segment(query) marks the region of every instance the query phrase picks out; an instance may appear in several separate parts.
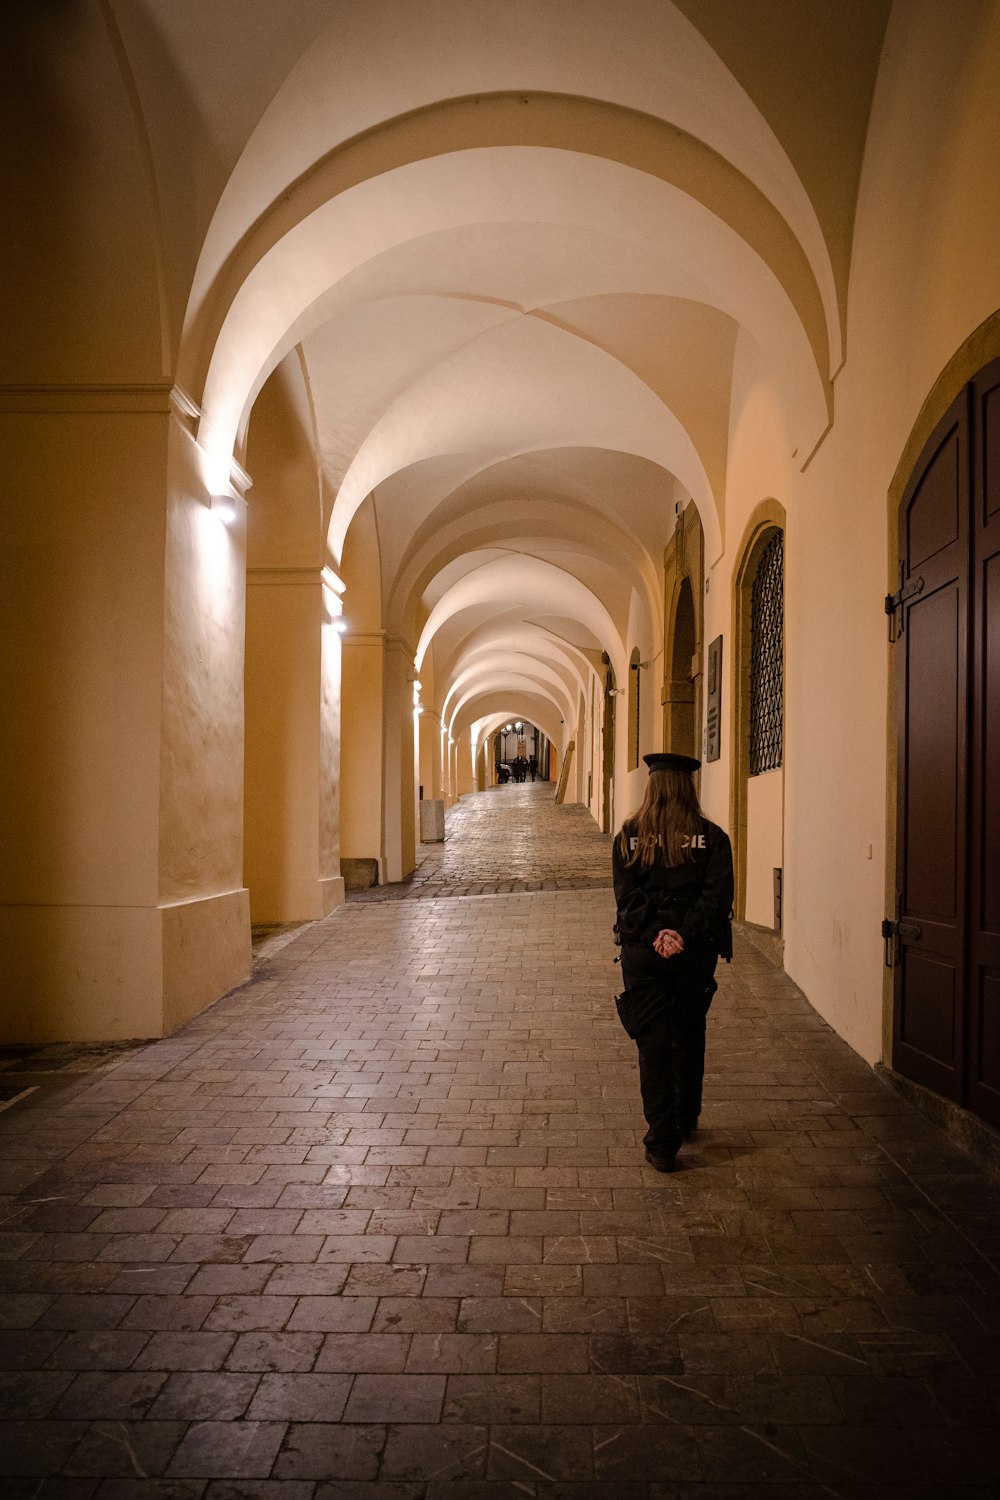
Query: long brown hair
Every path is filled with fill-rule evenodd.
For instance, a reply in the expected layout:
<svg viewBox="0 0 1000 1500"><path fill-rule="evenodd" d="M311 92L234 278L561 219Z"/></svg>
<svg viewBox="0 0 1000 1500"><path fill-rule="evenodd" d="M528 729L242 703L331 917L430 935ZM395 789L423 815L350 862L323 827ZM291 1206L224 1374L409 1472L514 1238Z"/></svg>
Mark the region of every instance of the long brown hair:
<svg viewBox="0 0 1000 1500"><path fill-rule="evenodd" d="M668 866L676 866L693 858L693 840L703 829L703 817L691 774L680 770L663 769L650 772L644 798L636 818L636 849L630 853L624 827L619 835L622 854L627 863L637 862L643 866L650 866L660 856Z"/></svg>

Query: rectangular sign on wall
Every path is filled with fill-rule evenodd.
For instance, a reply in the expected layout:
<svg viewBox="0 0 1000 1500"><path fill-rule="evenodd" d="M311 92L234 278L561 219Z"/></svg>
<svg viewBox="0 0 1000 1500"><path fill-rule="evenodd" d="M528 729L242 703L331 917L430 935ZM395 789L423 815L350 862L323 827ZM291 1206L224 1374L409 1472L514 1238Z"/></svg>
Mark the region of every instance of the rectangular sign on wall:
<svg viewBox="0 0 1000 1500"><path fill-rule="evenodd" d="M710 643L708 650L706 697L705 759L708 762L719 760L721 751L722 648L723 640L721 635Z"/></svg>

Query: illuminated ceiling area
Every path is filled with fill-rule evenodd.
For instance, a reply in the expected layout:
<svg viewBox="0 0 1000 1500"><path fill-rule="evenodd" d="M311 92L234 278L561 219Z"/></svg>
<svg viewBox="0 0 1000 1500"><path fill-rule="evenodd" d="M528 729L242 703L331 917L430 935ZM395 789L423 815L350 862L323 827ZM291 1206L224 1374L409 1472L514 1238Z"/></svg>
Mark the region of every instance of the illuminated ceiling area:
<svg viewBox="0 0 1000 1500"><path fill-rule="evenodd" d="M263 557L269 503L287 515L306 500L272 502L261 432L273 435L281 407L310 453L309 507L325 562L344 579L347 628L380 629L408 644L430 705L450 737L481 740L502 716L528 717L558 742L599 671L625 681L631 648L657 656L663 642L662 564L678 513L693 505L701 522L708 569L723 554L734 415L751 390L765 393L787 452L805 462L829 425L842 348L848 253L861 150L887 6L873 3L864 25L787 29L780 0L754 5L759 28L727 59L720 7L705 0L495 6L337 4L336 9L287 0L288 21L303 47L245 131L203 241L180 346L179 384L200 402L199 443L223 474L235 456L255 477L250 544ZM823 192L815 183L817 114L793 95L810 86L825 108ZM193 9L150 7L162 32L199 25ZM206 112L218 107L208 79L189 59L189 83ZM782 67L767 66L780 39Z"/></svg>

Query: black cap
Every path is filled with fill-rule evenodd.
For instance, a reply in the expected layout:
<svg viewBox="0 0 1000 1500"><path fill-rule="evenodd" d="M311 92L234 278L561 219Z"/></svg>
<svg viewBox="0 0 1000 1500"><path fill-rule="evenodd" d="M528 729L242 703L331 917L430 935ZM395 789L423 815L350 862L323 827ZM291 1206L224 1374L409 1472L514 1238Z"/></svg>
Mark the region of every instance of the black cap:
<svg viewBox="0 0 1000 1500"><path fill-rule="evenodd" d="M680 754L660 753L646 754L643 758L650 772L661 771L678 771L692 774L701 768L701 761L693 757Z"/></svg>

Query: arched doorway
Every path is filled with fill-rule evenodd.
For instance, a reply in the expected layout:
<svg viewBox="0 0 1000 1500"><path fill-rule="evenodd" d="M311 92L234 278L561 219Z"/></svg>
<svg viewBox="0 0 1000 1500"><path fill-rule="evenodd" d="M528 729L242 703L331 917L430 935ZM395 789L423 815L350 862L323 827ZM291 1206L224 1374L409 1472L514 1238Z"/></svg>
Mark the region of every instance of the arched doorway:
<svg viewBox="0 0 1000 1500"><path fill-rule="evenodd" d="M697 643L694 605L690 577L685 577L681 583L676 605L669 691L669 719L667 747L672 752L694 756L698 755L695 695L696 647Z"/></svg>
<svg viewBox="0 0 1000 1500"><path fill-rule="evenodd" d="M704 566L704 536L698 511L692 503L677 513L674 531L664 556L664 598L665 604L664 675L661 697L663 713L663 745L671 752L701 756L700 729L702 718L702 609Z"/></svg>

